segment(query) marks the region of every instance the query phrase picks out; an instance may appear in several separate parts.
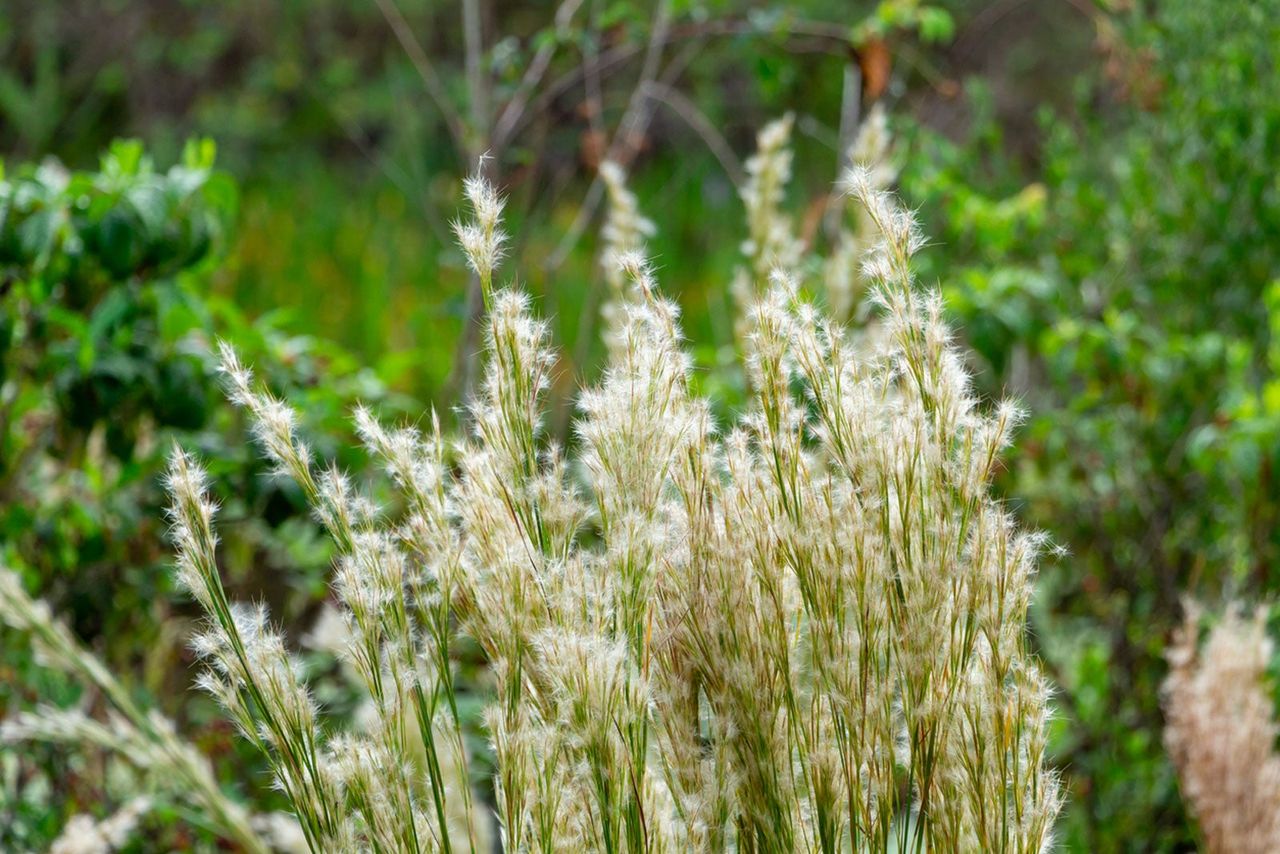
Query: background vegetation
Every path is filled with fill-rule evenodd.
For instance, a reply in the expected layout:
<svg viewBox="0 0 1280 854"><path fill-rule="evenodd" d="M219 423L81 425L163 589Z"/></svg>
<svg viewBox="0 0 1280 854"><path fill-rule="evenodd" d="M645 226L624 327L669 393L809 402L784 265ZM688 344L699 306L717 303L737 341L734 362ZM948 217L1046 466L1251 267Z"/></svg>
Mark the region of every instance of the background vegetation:
<svg viewBox="0 0 1280 854"><path fill-rule="evenodd" d="M77 634L192 732L216 716L194 692L176 617L195 613L169 586L157 474L172 439L215 461L231 578L269 595L273 612L305 631L324 600L330 558L299 497L263 475L236 414L220 402L208 341L224 335L302 409L318 453L341 458L348 405L358 398L390 414L456 406L467 386L474 314L465 263L448 234L461 176L482 151L511 199L512 254L555 262L520 266L565 352L563 394L597 365L595 171L606 152L629 167L641 208L660 226L651 248L684 314L703 382L734 386L723 368L733 344L724 301L743 231L736 183L760 125L787 111L795 113L795 177L787 200L805 236L815 235L842 147L873 100L890 110L903 195L934 240L922 260L943 286L986 396L1019 394L1034 417L1019 435L1000 486L1025 523L1046 530L1068 553L1043 571L1032 630L1060 691L1055 751L1069 790L1060 836L1067 850L1178 850L1197 840L1160 741L1163 653L1183 594L1268 596L1277 582L1280 439L1280 106L1280 4L1274 0L843 2L746 3L727 0L442 3L437 0L237 0L216 4L162 0L17 0L0 11L0 273L4 385L0 389L0 529L6 559L71 622ZM0 783L0 847L40 847L71 813L100 802L108 779L93 762L52 749L7 760ZM0 709L27 708L37 696L75 696L4 635ZM228 777L250 760L225 730L204 737ZM162 844L182 848L181 824L158 818Z"/></svg>

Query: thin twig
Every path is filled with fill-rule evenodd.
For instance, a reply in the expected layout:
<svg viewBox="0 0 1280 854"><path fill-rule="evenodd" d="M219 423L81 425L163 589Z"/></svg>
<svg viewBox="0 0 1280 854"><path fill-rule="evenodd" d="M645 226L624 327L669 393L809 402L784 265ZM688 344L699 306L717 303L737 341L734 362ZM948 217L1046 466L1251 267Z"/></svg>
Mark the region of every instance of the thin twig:
<svg viewBox="0 0 1280 854"><path fill-rule="evenodd" d="M462 0L464 45L465 49L465 68L471 125L468 145L466 149L469 161L474 162L488 150L489 105L488 92L483 66L483 34L479 0Z"/></svg>
<svg viewBox="0 0 1280 854"><path fill-rule="evenodd" d="M847 166L846 157L860 119L862 78L860 68L855 62L847 62L843 71L841 107L836 149L836 167L835 174L841 175ZM832 194L828 194L823 203L823 228L829 240L834 238L839 228L839 215L844 206L832 204Z"/></svg>
<svg viewBox="0 0 1280 854"><path fill-rule="evenodd" d="M780 33L788 37L812 38L830 44L825 53L850 57L852 50L848 31L839 25L810 21L792 21L781 30L763 29L748 21L723 20L688 24L670 28L664 37L666 44L715 36L734 36L769 37ZM589 61L557 78L546 87L513 130L512 135L517 134L534 116L542 114L552 102L569 91L585 78L611 70L640 54L644 48L635 44L624 44L598 54L594 61Z"/></svg>
<svg viewBox="0 0 1280 854"><path fill-rule="evenodd" d="M458 151L465 152L466 130L460 114L450 100L439 76L427 55L393 0L375 0L401 46L417 71L429 95L441 114Z"/></svg>
<svg viewBox="0 0 1280 854"><path fill-rule="evenodd" d="M583 51L586 59L583 78L587 109L587 121L592 131L603 138L605 133L603 125L603 97L600 79L599 50L599 42L596 31L599 0L593 0L593 7L589 22L589 31L584 41Z"/></svg>
<svg viewBox="0 0 1280 854"><path fill-rule="evenodd" d="M523 116L532 92L541 82L555 54L558 44L558 39L543 44L532 59L517 89L500 114L493 131L493 145L500 150L505 147L516 124ZM554 25L558 37L565 32L584 0L563 0L554 17Z"/></svg>
<svg viewBox="0 0 1280 854"><path fill-rule="evenodd" d="M720 164L732 183L738 187L745 181L741 162L723 136L690 99L676 89L661 83L653 82L646 87L649 97L667 106L689 126L698 135Z"/></svg>
<svg viewBox="0 0 1280 854"><path fill-rule="evenodd" d="M645 93L647 86L656 78L663 48L667 42L670 22L670 0L659 0L654 18L639 80L629 99L627 108L613 136L604 159L619 162L625 166L630 159L622 157L623 148L633 134L640 132L647 123L648 114L647 106L649 99ZM603 183L598 174L594 178L571 226L545 264L545 269L550 272L561 266L584 232L603 196Z"/></svg>
<svg viewBox="0 0 1280 854"><path fill-rule="evenodd" d="M471 123L465 150L469 164L476 163L475 169L493 183L497 183L497 160L486 155L490 147L488 81L484 74L482 17L478 0L462 0L463 24L465 51L465 67ZM454 363L454 375L450 383L457 400L464 403L470 399L479 363L479 331L484 311L482 286L478 276L473 273L468 276L463 332L459 341Z"/></svg>

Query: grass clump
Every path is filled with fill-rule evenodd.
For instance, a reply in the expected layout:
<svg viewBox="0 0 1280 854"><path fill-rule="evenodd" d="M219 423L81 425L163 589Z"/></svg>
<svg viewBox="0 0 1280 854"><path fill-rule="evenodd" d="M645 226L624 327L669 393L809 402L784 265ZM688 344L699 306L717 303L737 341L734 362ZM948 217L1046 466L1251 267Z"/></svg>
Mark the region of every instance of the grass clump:
<svg viewBox="0 0 1280 854"><path fill-rule="evenodd" d="M853 168L843 181L880 238L862 266L881 313L864 331L849 333L800 296L795 271L777 263L743 320L750 403L737 423L718 428L709 402L693 394L676 305L660 296L653 272L634 245L616 254L617 281L626 292L607 313L610 362L599 384L582 392L571 451L547 439L544 401L557 360L525 294L493 284L502 242L500 196L479 177L466 184L476 218L455 227L485 296L486 359L482 386L469 407L470 435L451 445L437 426L386 428L365 410L355 414L364 445L385 467L400 497L393 509L375 507L341 472L321 464L299 437L292 408L260 389L229 348L222 354L233 400L250 412L268 460L299 485L340 551L334 585L348 634L346 656L371 699L372 716L360 732L328 733L297 661L263 609L230 602L219 577L213 507L197 460L175 451L168 476L181 580L210 618L195 647L210 665L203 680L247 738L265 752L313 850L484 851L494 829L508 851L1042 850L1060 804L1057 779L1044 760L1049 687L1024 643L1026 613L1041 536L1020 531L987 487L1019 413L1010 403L982 412L944 322L939 298L914 283L910 258L922 243L914 222L865 169ZM478 645L490 665L493 695L484 715L494 766L492 810L476 786L480 766L464 735L453 663L463 637Z"/></svg>

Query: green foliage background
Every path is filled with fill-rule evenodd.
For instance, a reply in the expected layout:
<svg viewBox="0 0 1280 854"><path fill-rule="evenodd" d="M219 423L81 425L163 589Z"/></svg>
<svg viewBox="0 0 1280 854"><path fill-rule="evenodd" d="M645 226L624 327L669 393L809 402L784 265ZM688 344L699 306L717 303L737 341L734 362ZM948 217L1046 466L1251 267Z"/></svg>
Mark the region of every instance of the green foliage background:
<svg viewBox="0 0 1280 854"><path fill-rule="evenodd" d="M1183 595L1267 599L1280 581L1280 177L1280 4L1273 0L1063 3L877 3L680 1L670 7L682 27L718 19L742 24L733 34L698 39L673 83L741 159L765 120L789 109L798 115L792 207L803 222L835 177L841 111L854 51L882 38L894 65L885 101L898 135L902 194L924 220L926 278L940 281L985 393L1015 392L1032 412L1001 483L1015 511L1067 549L1043 574L1032 631L1061 691L1057 753L1071 793L1059 836L1068 851L1181 850L1196 840L1160 743L1162 652ZM264 475L233 412L221 403L208 342L223 335L301 409L320 452L346 466L347 407L357 399L414 416L432 403L447 414L458 401L455 367L467 316L465 267L447 232L470 151L456 143L376 2L355 0L15 2L0 10L0 152L10 165L0 188L1 532L4 553L96 649L186 726L212 719L190 685L180 626L192 610L169 589L157 473L170 441L194 447L218 466L232 585L304 628L324 597L328 556L297 496ZM705 383L732 395L724 292L739 255L741 207L725 168L678 113L659 106L636 149L631 186L660 227L652 248L664 286L679 298ZM588 188L599 142L586 99L576 84L538 107L497 160L511 202L512 262L539 300L567 354L562 375L591 374L600 355L589 339L596 250L591 228L555 270L536 263L555 252ZM510 97L541 45L558 44L552 79L614 49L632 57L600 80L602 125L623 114L654 13L651 3L590 1L572 27L550 27L555 3L487 3L485 67L496 99ZM29 758L43 780L69 780L43 799L0 802L0 847L48 840L68 813L95 806L104 794L80 760L46 750ZM468 94L455 4L405 0L396 6L439 69L450 101L465 111ZM23 707L42 694L67 695L5 636L0 709ZM225 732L211 748L228 777L262 781ZM817 21L844 35L834 40L795 37L796 24ZM182 823L158 817L167 845L183 847ZM41 163L50 154L82 172Z"/></svg>

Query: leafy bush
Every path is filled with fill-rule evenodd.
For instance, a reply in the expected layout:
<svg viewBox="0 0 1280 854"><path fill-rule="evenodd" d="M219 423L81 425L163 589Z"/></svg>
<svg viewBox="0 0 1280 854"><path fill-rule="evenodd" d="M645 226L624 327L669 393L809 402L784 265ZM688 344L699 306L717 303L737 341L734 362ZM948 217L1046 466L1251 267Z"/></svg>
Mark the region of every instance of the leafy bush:
<svg viewBox="0 0 1280 854"><path fill-rule="evenodd" d="M1008 494L1073 555L1047 575L1036 621L1044 653L1062 683L1067 726L1058 748L1071 765L1074 790L1064 828L1069 842L1091 850L1121 848L1140 838L1146 847L1169 850L1187 845L1189 832L1159 738L1163 640L1176 622L1181 591L1272 590L1279 564L1274 428L1274 320L1267 309L1280 268L1280 196L1272 162L1280 144L1280 106L1268 94L1280 85L1274 46L1280 36L1278 4L1192 0L1101 20L1110 78L1103 86L1120 100L1099 117L1098 100L1087 102L1080 120L1050 122L1042 182L1025 186L1000 152L998 134L966 149L926 140L903 187L908 198L926 201L925 220L946 225L945 239L924 255L939 270L966 266L946 292L982 362L978 373L987 388L1010 388L1036 413L1002 483Z"/></svg>
<svg viewBox="0 0 1280 854"><path fill-rule="evenodd" d="M77 636L100 648L104 658L127 673L127 690L155 693L176 713L191 678L174 624L185 608L174 602L165 548L161 475L171 441L217 457L217 491L229 511L247 519L228 532L225 557L232 582L255 584L275 571L271 597L291 620L310 612L324 593L329 552L301 496L263 477L264 467L246 447L236 414L222 403L209 342L216 333L231 336L332 435L351 434L345 414L354 399L391 404L380 382L331 346L279 333L269 319L251 323L230 303L207 296L209 275L226 248L237 196L229 178L213 169L213 146L194 141L176 167L157 172L136 142L112 146L96 172L67 172L54 162L18 168L0 180L0 535L5 560L66 619ZM17 710L34 694L74 697L75 686L50 683L23 644L5 643L0 708ZM35 773L37 764L56 790L53 801L74 809L73 787L92 800L93 784L71 772L60 756L31 754L22 772ZM0 847L39 845L39 830L59 815L42 802L29 814L1 822Z"/></svg>
<svg viewBox="0 0 1280 854"><path fill-rule="evenodd" d="M6 544L52 592L72 597L73 611L85 605L58 585L78 584L83 595L139 558L122 549L146 522L153 488L156 431L197 429L209 421L209 388L198 355L182 350L180 335L192 325L187 295L171 280L202 268L223 243L234 205L234 189L227 178L211 171L212 148L192 143L181 165L157 175L136 143L120 143L104 156L100 172L70 174L54 163L25 168L0 184L0 270L4 276L2 354L5 395L0 475L6 488L0 524ZM149 583L138 577L138 592L145 597L162 575L152 575ZM102 603L89 607L100 618Z"/></svg>

